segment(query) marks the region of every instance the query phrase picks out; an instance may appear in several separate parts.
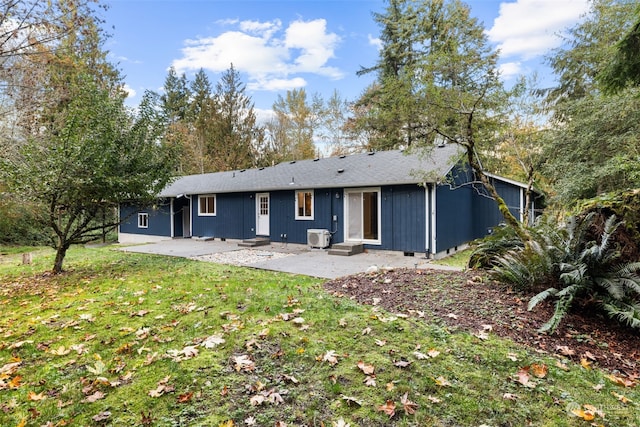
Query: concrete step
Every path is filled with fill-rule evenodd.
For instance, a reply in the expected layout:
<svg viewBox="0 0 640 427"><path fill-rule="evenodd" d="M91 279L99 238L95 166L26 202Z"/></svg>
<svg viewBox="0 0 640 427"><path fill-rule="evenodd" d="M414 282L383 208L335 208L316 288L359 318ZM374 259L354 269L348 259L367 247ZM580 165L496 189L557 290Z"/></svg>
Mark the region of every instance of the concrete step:
<svg viewBox="0 0 640 427"><path fill-rule="evenodd" d="M340 244L335 244L329 249L328 254L331 255L345 256L349 256L361 253L364 251L364 245L360 243L338 243Z"/></svg>
<svg viewBox="0 0 640 427"><path fill-rule="evenodd" d="M242 240L239 244L238 242L238 246L243 247L253 247L269 245L270 243L270 239L265 237L257 237L255 238Z"/></svg>

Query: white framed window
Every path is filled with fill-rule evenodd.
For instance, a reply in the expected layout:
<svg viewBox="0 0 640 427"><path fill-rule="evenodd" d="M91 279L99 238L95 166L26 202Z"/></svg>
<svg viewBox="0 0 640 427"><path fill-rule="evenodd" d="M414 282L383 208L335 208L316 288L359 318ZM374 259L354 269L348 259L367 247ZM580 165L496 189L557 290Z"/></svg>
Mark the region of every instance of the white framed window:
<svg viewBox="0 0 640 427"><path fill-rule="evenodd" d="M148 228L148 213L145 213L142 212L138 213L138 228Z"/></svg>
<svg viewBox="0 0 640 427"><path fill-rule="evenodd" d="M312 190L301 190L295 192L295 220L314 220L314 194Z"/></svg>
<svg viewBox="0 0 640 427"><path fill-rule="evenodd" d="M198 216L216 216L216 195L201 195L198 199Z"/></svg>

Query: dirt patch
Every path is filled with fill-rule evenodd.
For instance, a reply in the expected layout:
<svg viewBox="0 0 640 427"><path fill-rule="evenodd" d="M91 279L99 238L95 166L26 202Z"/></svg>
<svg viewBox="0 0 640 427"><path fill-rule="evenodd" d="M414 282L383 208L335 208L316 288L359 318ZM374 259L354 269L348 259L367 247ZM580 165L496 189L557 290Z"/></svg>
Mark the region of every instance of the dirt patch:
<svg viewBox="0 0 640 427"><path fill-rule="evenodd" d="M460 272L408 269L400 269L370 274L361 274L343 277L326 283L324 288L333 294L353 298L363 304L376 304L392 312L418 315L428 322L442 322L451 330L460 330L476 333L490 329L492 333L527 346L536 351L553 354L579 362L584 359L595 366L636 379L640 373L640 332L623 327L603 316L577 312L568 315L553 335L541 334L536 331L551 317L553 306L548 303L541 304L531 312L527 311L527 304L531 296L520 293L492 281L483 273L472 271Z"/></svg>

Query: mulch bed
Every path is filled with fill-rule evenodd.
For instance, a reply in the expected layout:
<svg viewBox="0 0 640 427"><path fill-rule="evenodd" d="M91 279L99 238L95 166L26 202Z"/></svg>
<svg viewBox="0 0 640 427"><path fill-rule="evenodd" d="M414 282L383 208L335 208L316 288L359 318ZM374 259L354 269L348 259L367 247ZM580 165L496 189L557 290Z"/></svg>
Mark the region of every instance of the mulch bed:
<svg viewBox="0 0 640 427"><path fill-rule="evenodd" d="M575 310L565 317L558 329L552 334L541 334L536 331L552 316L553 308L552 302L544 302L531 311L527 311L527 304L532 295L526 295L490 280L485 273L476 271L454 272L433 270L399 269L343 277L327 282L324 289L335 295L351 298L363 304L376 304L391 312L418 314L426 321L444 323L449 330L476 333L491 328L491 333L524 345L536 351L557 355L580 363L582 359L607 371L636 380L640 375L640 332L620 325L599 314L584 312L592 310L587 308Z"/></svg>

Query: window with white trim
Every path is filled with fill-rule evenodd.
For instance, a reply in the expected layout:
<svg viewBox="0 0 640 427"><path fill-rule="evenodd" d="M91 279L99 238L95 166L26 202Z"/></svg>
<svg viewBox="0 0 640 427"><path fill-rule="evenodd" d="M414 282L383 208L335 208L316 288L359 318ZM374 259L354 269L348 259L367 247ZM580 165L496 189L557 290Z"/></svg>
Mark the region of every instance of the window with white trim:
<svg viewBox="0 0 640 427"><path fill-rule="evenodd" d="M140 212L142 213L138 213L138 228L148 228L148 213L146 213Z"/></svg>
<svg viewBox="0 0 640 427"><path fill-rule="evenodd" d="M199 208L198 213L199 216L216 216L216 195L201 195L198 200L198 204Z"/></svg>
<svg viewBox="0 0 640 427"><path fill-rule="evenodd" d="M295 210L295 220L313 220L314 214L314 194L312 190L304 190L300 191L296 191L295 196Z"/></svg>

